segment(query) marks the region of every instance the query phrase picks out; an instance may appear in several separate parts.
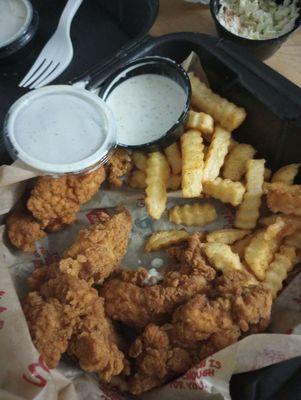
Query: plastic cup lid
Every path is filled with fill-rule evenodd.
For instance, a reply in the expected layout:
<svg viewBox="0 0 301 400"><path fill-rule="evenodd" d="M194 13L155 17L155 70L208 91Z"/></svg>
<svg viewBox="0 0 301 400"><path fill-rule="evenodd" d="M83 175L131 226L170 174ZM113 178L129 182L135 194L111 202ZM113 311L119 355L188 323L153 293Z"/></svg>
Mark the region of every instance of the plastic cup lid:
<svg viewBox="0 0 301 400"><path fill-rule="evenodd" d="M116 126L112 113L104 101L94 94L84 89L66 85L54 85L35 90L23 96L12 105L6 117L4 128L4 138L5 144L10 154L14 159L18 158L26 164L38 170L52 174L79 172L90 168L96 164L103 162L112 148L116 146Z"/></svg>

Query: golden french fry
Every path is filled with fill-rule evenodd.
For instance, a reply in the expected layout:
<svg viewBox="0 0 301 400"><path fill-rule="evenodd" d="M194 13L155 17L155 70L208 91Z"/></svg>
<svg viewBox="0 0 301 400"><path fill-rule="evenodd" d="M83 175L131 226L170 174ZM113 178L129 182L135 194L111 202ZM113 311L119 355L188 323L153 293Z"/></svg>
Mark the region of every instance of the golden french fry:
<svg viewBox="0 0 301 400"><path fill-rule="evenodd" d="M150 154L147 162L146 175L146 197L145 202L149 215L155 219L159 219L163 213L166 207L167 197L167 185L170 173L169 165L165 157L161 152L155 152Z"/></svg>
<svg viewBox="0 0 301 400"><path fill-rule="evenodd" d="M191 101L193 107L210 115L224 128L231 132L232 131L240 126L244 120L246 116L246 112L244 108L239 107L218 95L216 94L202 82L192 73L189 73L190 80L192 89L192 97Z"/></svg>
<svg viewBox="0 0 301 400"><path fill-rule="evenodd" d="M239 207L237 211L234 223L235 227L243 229L251 229L255 228L257 221L259 217L259 212L263 190L262 186L264 181L264 166L265 160L248 160L246 163L246 192L244 195L243 201Z"/></svg>
<svg viewBox="0 0 301 400"><path fill-rule="evenodd" d="M253 159L256 151L251 145L247 144L241 144L239 143L232 149L226 158L223 170L223 174L224 178L229 179L233 181L240 181L244 175L246 171L246 165L247 161Z"/></svg>
<svg viewBox="0 0 301 400"><path fill-rule="evenodd" d="M147 166L147 164L148 156L145 154L144 153L135 151L136 152L133 152L131 157L132 157L133 162L136 168L140 170L145 170Z"/></svg>
<svg viewBox="0 0 301 400"><path fill-rule="evenodd" d="M212 140L210 144L208 152L205 159L203 175L203 181L212 181L218 177L221 168L223 164L228 151L231 134L220 127L218 125L215 129Z"/></svg>
<svg viewBox="0 0 301 400"><path fill-rule="evenodd" d="M225 274L231 271L236 270L240 271L245 270L243 266L238 255L232 251L230 246L226 244L218 243L205 243L204 246L204 250L207 257L209 261L212 265L214 267L218 270L220 270Z"/></svg>
<svg viewBox="0 0 301 400"><path fill-rule="evenodd" d="M284 245L280 247L279 252L275 254L275 258L268 267L265 277L264 281L264 285L271 290L272 297L275 299L278 293L282 288L283 281L286 279L288 273L293 267L296 261L296 252L293 246Z"/></svg>
<svg viewBox="0 0 301 400"><path fill-rule="evenodd" d="M270 180L272 173L272 172L269 168L265 168L264 171L264 181L266 182Z"/></svg>
<svg viewBox="0 0 301 400"><path fill-rule="evenodd" d="M136 170L132 171L128 179L128 183L130 187L135 188L139 188L143 189L146 188L146 175L145 171L139 170Z"/></svg>
<svg viewBox="0 0 301 400"><path fill-rule="evenodd" d="M269 209L274 213L281 212L285 214L291 215L301 216L301 185L289 185L285 183L281 182L277 182L273 183L264 183L264 191L267 195L267 204Z"/></svg>
<svg viewBox="0 0 301 400"><path fill-rule="evenodd" d="M203 162L204 155L203 154L203 141L200 132L197 130L189 130L181 136L182 164L182 189L183 197L196 197L200 195L202 190Z"/></svg>
<svg viewBox="0 0 301 400"><path fill-rule="evenodd" d="M285 221L281 218L277 218L275 222L264 229L259 230L254 233L252 238L248 246L246 247L244 257L245 255L245 260L256 277L260 280L264 280L266 271L274 256L276 252L280 242L285 225Z"/></svg>
<svg viewBox="0 0 301 400"><path fill-rule="evenodd" d="M175 175L180 174L182 169L182 163L181 154L177 143L173 143L173 144L169 146L164 150L169 164L171 168L172 173Z"/></svg>
<svg viewBox="0 0 301 400"><path fill-rule="evenodd" d="M186 123L187 128L192 129L196 129L200 131L207 141L211 141L211 137L213 133L214 129L214 121L212 117L208 114L201 112L189 111L188 116L187 125Z"/></svg>
<svg viewBox="0 0 301 400"><path fill-rule="evenodd" d="M232 244L238 240L242 239L246 236L252 232L250 230L228 229L220 229L222 230L218 230L208 233L206 238L207 242L213 242L227 244L229 245Z"/></svg>
<svg viewBox="0 0 301 400"><path fill-rule="evenodd" d="M234 206L238 205L242 202L245 191L245 188L243 184L239 182L234 182L228 179L217 178L213 181L203 182L203 189L204 193L213 197L225 203L229 203Z"/></svg>
<svg viewBox="0 0 301 400"><path fill-rule="evenodd" d="M299 168L301 164L299 163L294 163L282 167L274 173L272 177L271 182L281 182L285 183L289 185L292 185L296 176L298 173Z"/></svg>
<svg viewBox="0 0 301 400"><path fill-rule="evenodd" d="M181 185L182 178L181 175L170 175L167 185L167 189L173 190L177 190L180 189Z"/></svg>
<svg viewBox="0 0 301 400"><path fill-rule="evenodd" d="M155 233L150 236L145 245L145 251L148 252L156 251L162 248L170 247L172 245L177 244L185 240L189 237L189 235L186 231L182 230L171 230L169 231L160 231Z"/></svg>
<svg viewBox="0 0 301 400"><path fill-rule="evenodd" d="M212 222L216 220L217 216L216 210L215 210L214 206L208 203L199 204L198 202L194 204L188 204L181 206L176 206L172 208L169 212L169 221L178 224L183 224L189 226L193 225L198 226L205 225Z"/></svg>
<svg viewBox="0 0 301 400"><path fill-rule="evenodd" d="M299 250L301 250L301 230L297 230L291 235L286 238L284 242L285 245L292 246Z"/></svg>
<svg viewBox="0 0 301 400"><path fill-rule="evenodd" d="M238 142L231 137L229 147L229 152L232 151L235 146L239 144L239 142Z"/></svg>
<svg viewBox="0 0 301 400"><path fill-rule="evenodd" d="M238 254L240 258L241 261L244 262L244 256L246 247L248 246L253 236L253 234L250 234L248 235L242 239L239 240L232 244L231 247L232 251Z"/></svg>

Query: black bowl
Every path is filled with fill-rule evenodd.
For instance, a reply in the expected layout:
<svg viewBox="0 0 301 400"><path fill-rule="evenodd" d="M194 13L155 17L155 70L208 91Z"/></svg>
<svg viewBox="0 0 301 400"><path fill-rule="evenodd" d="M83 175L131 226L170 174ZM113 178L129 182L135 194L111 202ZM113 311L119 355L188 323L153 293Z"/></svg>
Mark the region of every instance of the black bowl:
<svg viewBox="0 0 301 400"><path fill-rule="evenodd" d="M217 19L217 15L221 6L219 0L210 0L210 11L215 23L218 36L232 41L239 45L244 47L256 57L261 60L267 59L273 55L281 46L296 29L301 25L301 21L300 12L299 13L299 17L296 21L295 26L291 31L283 35L276 38L269 39L263 40L256 40L244 38L236 35L227 30Z"/></svg>
<svg viewBox="0 0 301 400"><path fill-rule="evenodd" d="M156 140L136 145L129 145L122 143L118 143L119 146L136 150L143 149L148 152L164 149L179 139L179 138L184 132L191 99L191 87L189 78L185 70L178 64L175 61L168 58L156 56L147 57L136 59L122 67L108 78L100 89L99 96L105 101L116 87L124 81L134 76L151 73L168 77L179 84L184 89L186 96L186 102L183 110L178 119L163 136Z"/></svg>

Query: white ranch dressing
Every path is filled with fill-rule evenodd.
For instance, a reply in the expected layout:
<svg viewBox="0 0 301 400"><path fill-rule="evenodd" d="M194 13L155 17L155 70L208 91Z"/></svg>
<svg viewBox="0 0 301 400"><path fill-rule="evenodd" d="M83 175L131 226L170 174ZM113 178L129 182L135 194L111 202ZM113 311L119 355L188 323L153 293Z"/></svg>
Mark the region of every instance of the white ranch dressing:
<svg viewBox="0 0 301 400"><path fill-rule="evenodd" d="M63 85L56 85L34 90L21 98L10 108L8 120L6 124L10 146L21 160L35 168L45 171L62 173L76 171L91 167L107 154L116 141L116 129L111 111L99 97L87 91Z"/></svg>
<svg viewBox="0 0 301 400"><path fill-rule="evenodd" d="M164 135L177 121L185 107L187 96L181 86L169 78L155 74L144 74L129 78L116 87L108 97L106 102L113 112L117 124L118 134L118 143L128 145L140 145L158 139Z"/></svg>
<svg viewBox="0 0 301 400"><path fill-rule="evenodd" d="M12 42L18 38L28 26L30 22L32 15L32 9L29 4L26 0L0 0L0 48Z"/></svg>

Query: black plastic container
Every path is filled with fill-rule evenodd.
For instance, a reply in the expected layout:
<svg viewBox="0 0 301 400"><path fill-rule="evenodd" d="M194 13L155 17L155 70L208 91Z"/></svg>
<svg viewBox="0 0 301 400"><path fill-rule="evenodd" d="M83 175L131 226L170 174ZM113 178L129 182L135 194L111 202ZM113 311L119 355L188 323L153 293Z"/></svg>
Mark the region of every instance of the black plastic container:
<svg viewBox="0 0 301 400"><path fill-rule="evenodd" d="M217 17L220 7L220 0L210 0L210 9L213 20L214 20L217 32L220 37L230 40L235 43L245 48L260 60L265 60L272 56L281 46L288 38L301 24L301 19L300 15L295 24L295 27L289 32L283 35L276 38L269 39L263 40L256 40L244 38L236 35L227 30L219 21Z"/></svg>
<svg viewBox="0 0 301 400"><path fill-rule="evenodd" d="M31 19L28 25L24 30L15 40L4 46L0 48L0 62L6 64L10 64L18 60L22 60L24 56L30 52L32 48L34 37L36 33L38 27L39 19L39 15L35 7L32 5L32 10ZM31 6L31 2L29 2L29 6Z"/></svg>
<svg viewBox="0 0 301 400"><path fill-rule="evenodd" d="M128 63L113 74L112 73L100 89L99 95L105 102L116 87L126 80L132 77L144 74L154 74L162 76L165 76L174 81L184 90L186 97L186 102L182 112L178 117L177 122L175 122L165 134L158 139L138 145L128 145L124 143L118 143L118 145L135 150L142 149L149 152L162 149L177 141L184 132L186 122L191 99L191 87L188 75L184 69L178 64L169 58L153 56L154 57L143 57Z"/></svg>
<svg viewBox="0 0 301 400"><path fill-rule="evenodd" d="M75 48L74 59L68 68L54 83L63 83L74 82L82 79L86 80L88 88L96 87L127 62L139 57L157 55L171 58L178 62L183 61L194 50L200 58L212 89L227 98L246 108L248 115L246 121L234 134L241 141L251 143L259 150L259 154L267 159L270 167L274 169L286 164L301 161L301 89L250 55L247 51L226 40L195 33L178 33L156 38L146 35L157 16L158 0L95 0L83 2L72 24L71 34ZM17 86L39 53L42 47L54 31L64 4L61 0L33 0L41 19L37 35L39 45L20 62L8 67L0 65L0 124L3 124L5 114L14 101L27 91ZM287 361L284 365L277 364L248 375L249 391L257 396L243 397L249 400L260 400L275 399L273 390L274 386L268 378L275 379L275 367L279 376L284 377L289 365L294 363L295 369L294 378L298 377L298 383L301 377L301 358ZM238 389L232 396L233 400L242 400L240 387L246 383L238 374L232 382ZM291 400L300 398L300 384L288 392ZM0 164L10 159L0 143ZM260 376L264 377L261 388L261 395L256 392L257 384ZM81 73L96 62L100 62L87 72ZM285 399L285 395L277 398Z"/></svg>

